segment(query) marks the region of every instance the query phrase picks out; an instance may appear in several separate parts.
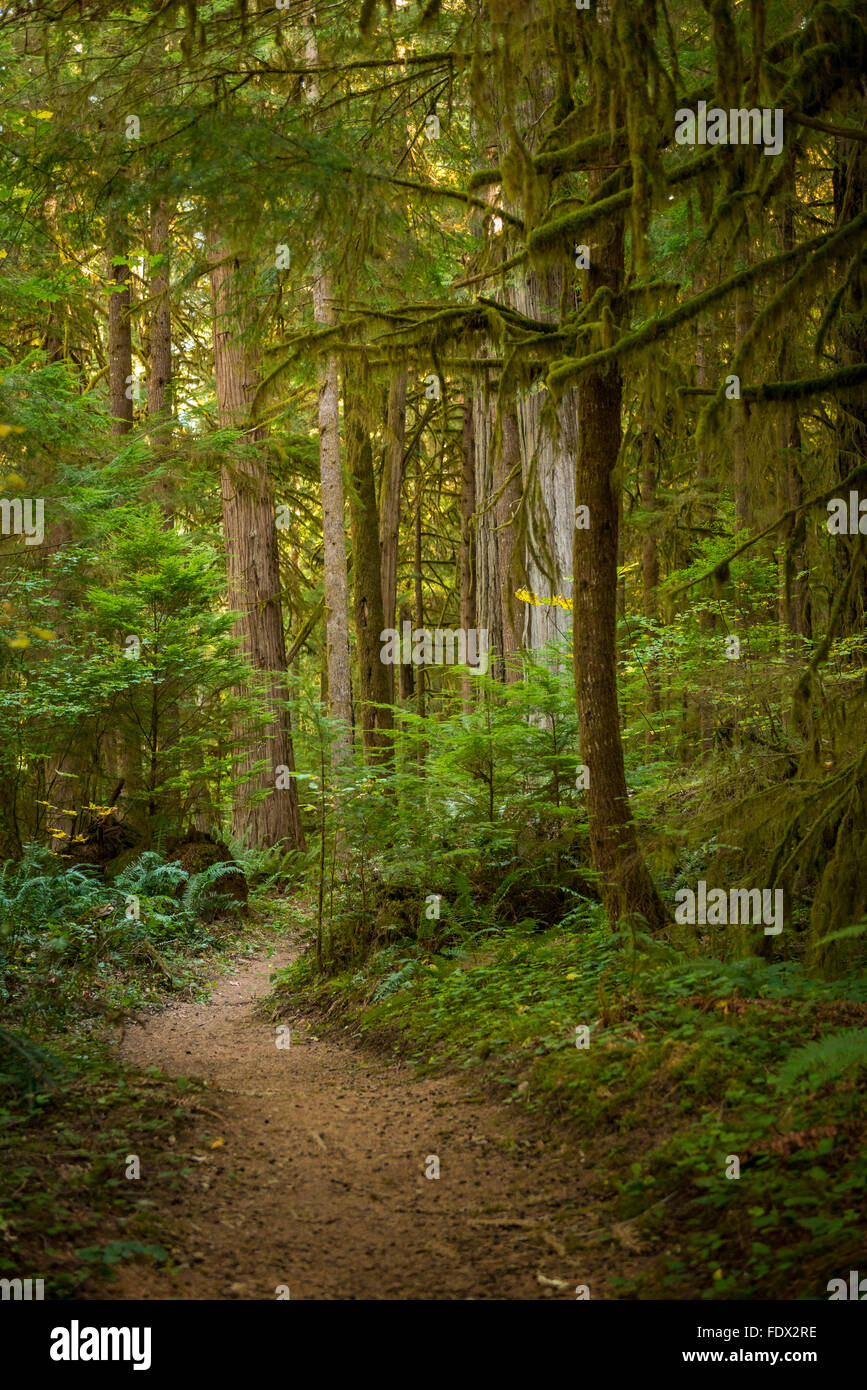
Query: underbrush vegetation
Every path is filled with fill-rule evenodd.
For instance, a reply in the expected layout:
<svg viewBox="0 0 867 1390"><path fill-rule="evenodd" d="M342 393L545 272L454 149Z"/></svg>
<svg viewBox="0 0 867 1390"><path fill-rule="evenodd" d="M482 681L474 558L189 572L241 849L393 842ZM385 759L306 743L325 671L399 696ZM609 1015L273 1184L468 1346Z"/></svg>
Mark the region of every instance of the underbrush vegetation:
<svg viewBox="0 0 867 1390"><path fill-rule="evenodd" d="M651 937L634 924L608 922L589 869L588 825L567 650L523 662L520 680L507 684L475 675L476 703L469 710L444 686L434 718L395 707L394 758L386 770L350 764L331 770L329 727L318 706L300 720L319 777L302 775L311 833L311 880L319 899L307 927L309 951L280 976L273 1011L312 1004L377 1045L392 1048L420 1069L462 1070L511 1101L556 1117L591 1151L596 1188L608 1221L600 1237L622 1243L626 1261L610 1292L629 1298L825 1298L828 1279L857 1266L866 1216L862 1102L867 1045L866 926L853 911L815 911L827 878L812 852L817 828L842 863L855 852L853 820L833 808L810 770L816 751L786 728L782 705L755 711L733 681L728 697L733 718L696 765L677 759L675 722L658 720L661 745L634 728L626 746L632 810L671 916L669 931ZM767 861L778 865L786 903L786 930L768 937L760 924L677 924L677 891L696 885L768 883ZM850 696L845 674L829 683L819 729L833 739L839 786L857 775L859 750L843 709ZM652 658L667 681L689 651L689 635L669 632L667 649L649 625L633 646L630 670L643 671ZM625 681L627 719L644 697L636 676Z"/></svg>
<svg viewBox="0 0 867 1390"><path fill-rule="evenodd" d="M867 1059L867 986L861 976L829 983L812 980L796 962L769 964L759 958L678 960L674 950L646 940L616 940L592 904L572 912L548 933L522 921L438 949L408 940L373 952L361 967L317 977L309 955L282 973L274 1008L284 1011L302 999L341 1017L371 1041L381 1038L420 1070L457 1069L496 1088L503 1098L550 1114L580 1134L606 1218L600 1239L623 1241L634 1275L616 1280L614 1296L681 1298L825 1298L827 1281L863 1258L863 1232L867 1211L867 1160L863 1148L863 1067Z"/></svg>
<svg viewBox="0 0 867 1390"><path fill-rule="evenodd" d="M0 876L0 995L5 1019L28 1028L68 1024L73 1017L134 1007L160 997L166 988L177 989L190 982L190 962L226 939L227 927L236 906L228 894L220 894L220 880L237 871L232 863L214 865L192 876L177 863L167 863L155 852L148 850L110 881L89 867L65 867L47 850L33 844L18 863L5 865ZM222 928L202 921L205 900L211 916L214 910L224 913Z"/></svg>
<svg viewBox="0 0 867 1390"><path fill-rule="evenodd" d="M159 1006L174 998L206 998L210 980L238 951L252 952L265 927L260 899L269 896L274 881L273 856L247 854L192 874L152 850L142 853L111 879L92 868L66 865L46 849L31 844L20 861L6 864L0 875L0 1123L0 1274L50 1278L51 1298L89 1296L112 1280L115 1267L127 1260L170 1262L163 1208L184 1188L191 1158L177 1144L190 1129L198 1083L142 1073L120 1063L112 1051L130 1011ZM259 888L249 913L220 885L232 883L241 866ZM124 1168L131 1153L140 1156L150 1178L132 1202Z"/></svg>

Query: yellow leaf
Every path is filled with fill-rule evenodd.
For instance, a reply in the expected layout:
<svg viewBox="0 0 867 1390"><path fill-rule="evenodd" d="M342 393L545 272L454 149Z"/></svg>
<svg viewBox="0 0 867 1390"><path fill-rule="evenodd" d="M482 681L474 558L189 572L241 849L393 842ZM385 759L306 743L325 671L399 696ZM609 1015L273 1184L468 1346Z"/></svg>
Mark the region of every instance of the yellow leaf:
<svg viewBox="0 0 867 1390"><path fill-rule="evenodd" d="M573 972L569 972L565 977L567 981L571 981L577 979L578 977L577 973Z"/></svg>
<svg viewBox="0 0 867 1390"><path fill-rule="evenodd" d="M572 601L556 595L549 597L544 597L531 593L525 589L515 591L515 596L524 602L530 603L534 606L558 606L569 612L572 608Z"/></svg>
<svg viewBox="0 0 867 1390"><path fill-rule="evenodd" d="M20 634L15 637L16 638L9 639L8 644L9 647L17 649L26 649L30 644L30 639L26 635Z"/></svg>
<svg viewBox="0 0 867 1390"><path fill-rule="evenodd" d="M34 628L33 633L42 640L50 641L55 640L56 635L51 630L43 628Z"/></svg>
<svg viewBox="0 0 867 1390"><path fill-rule="evenodd" d="M224 1138L219 1138L211 1143L210 1148L213 1150L222 1147L224 1144Z"/></svg>
<svg viewBox="0 0 867 1390"><path fill-rule="evenodd" d="M53 118L54 113L47 110L41 110L34 113L35 119L45 120L49 120Z"/></svg>

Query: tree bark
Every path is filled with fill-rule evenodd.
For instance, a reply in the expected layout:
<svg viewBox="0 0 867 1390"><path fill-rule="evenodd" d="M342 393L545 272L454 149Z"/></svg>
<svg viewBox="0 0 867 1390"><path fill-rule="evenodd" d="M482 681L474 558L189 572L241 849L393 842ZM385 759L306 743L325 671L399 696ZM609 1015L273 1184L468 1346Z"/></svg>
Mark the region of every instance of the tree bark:
<svg viewBox="0 0 867 1390"><path fill-rule="evenodd" d="M780 619L784 641L790 635L797 637L811 637L811 600L807 554L806 519L800 517L791 523L783 539L782 552L779 558L780 575ZM778 515L802 504L805 494L801 465L802 446L798 402L789 400L781 407L780 430L780 445L782 453L782 467L778 470L777 505ZM787 202L783 217L783 250L793 250L795 245L793 199ZM786 380L795 375L793 351L787 338L780 351L779 380Z"/></svg>
<svg viewBox="0 0 867 1390"><path fill-rule="evenodd" d="M399 673L398 690L401 701L409 701L413 699L415 693L414 668L411 662L402 660L398 669ZM413 617L413 612L408 604L403 604L398 613L399 631L403 634L403 623L409 623L412 627Z"/></svg>
<svg viewBox="0 0 867 1390"><path fill-rule="evenodd" d="M170 416L171 354L171 319L169 289L169 234L171 211L167 200L161 199L153 205L151 212L150 239L151 256L164 258L153 272L150 286L152 305L148 330L149 336L147 387L147 411L149 419L155 421Z"/></svg>
<svg viewBox="0 0 867 1390"><path fill-rule="evenodd" d="M593 865L599 877L600 892L612 929L625 917L655 931L665 927L667 916L639 849L628 800L617 694L616 608L619 499L614 473L620 447L622 379L618 364L582 377L578 387L578 440L575 503L589 505L590 527L574 530L574 668L582 761L590 768L587 804ZM587 300L604 287L617 296L621 293L624 263L624 228L622 218L611 218L601 232L606 241L591 245ZM601 175L591 177L591 194Z"/></svg>
<svg viewBox="0 0 867 1390"><path fill-rule="evenodd" d="M379 519L383 628L395 629L397 586L397 572L401 487L403 474L406 410L407 372L404 366L398 370L392 379L389 392L383 468L380 492ZM394 666L387 667L389 699L394 700Z"/></svg>
<svg viewBox="0 0 867 1390"><path fill-rule="evenodd" d="M112 420L111 431L114 436L121 436L133 429L133 406L132 391L127 392L132 374L132 341L130 315L131 303L131 272L128 264L113 264L117 258L127 256L129 247L125 218L119 214L113 214L109 220L108 257L108 278L110 286L109 311L109 407Z"/></svg>
<svg viewBox="0 0 867 1390"><path fill-rule="evenodd" d="M459 573L460 605L460 622L465 634L476 627L475 568L473 534L475 503L474 418L471 403L464 404L464 416L462 434L462 464L460 509L461 527ZM462 679L462 696L464 712L471 712L473 705L473 676L465 675Z"/></svg>
<svg viewBox="0 0 867 1390"><path fill-rule="evenodd" d="M424 617L422 557L422 474L420 458L416 458L416 487L414 521L414 616L416 631L424 628ZM425 667L421 663L417 669L417 681L415 690L416 712L421 719L425 717ZM423 764L426 751L420 743L419 750L419 763Z"/></svg>
<svg viewBox="0 0 867 1390"><path fill-rule="evenodd" d="M867 272L863 256L852 269L837 321L836 354L838 366L850 366L867 360ZM833 182L835 226L840 227L867 210L867 146L856 140L837 139ZM867 458L867 390L862 386L836 404L838 452L837 473L841 480ZM843 635L862 632L867 599L867 583L862 572L861 583L853 585L840 627ZM863 545L861 537L838 536L833 549L836 585L842 586L857 560L857 553ZM867 100L862 98L855 103L853 115L866 116ZM864 496L863 482L858 493Z"/></svg>
<svg viewBox="0 0 867 1390"><path fill-rule="evenodd" d="M715 386L718 366L714 325L709 316L701 315L696 326L696 386L706 389ZM706 444L702 443L696 449L696 487L698 498L695 516L700 527L709 527L715 511L716 486L712 478L709 454ZM713 747L714 713L710 696L703 693L698 699L698 715L699 739L703 755L709 754ZM716 626L716 615L704 607L699 616L700 631L708 638ZM695 705L685 690L682 708L682 728L685 734L694 717ZM716 277L704 272L697 278L696 293L707 289ZM683 738L682 753L688 761L694 757L690 738Z"/></svg>
<svg viewBox="0 0 867 1390"><path fill-rule="evenodd" d="M303 846L296 782L291 775L295 769L287 695L286 647L282 616L277 534L274 501L266 464L260 453L247 449L235 464L225 463L220 474L226 552L228 606L240 613L235 630L242 648L254 670L263 673L264 697L270 716L265 729L254 728L242 718L235 731L240 744L235 770L238 775L250 774L247 783L235 789L233 801L233 833L260 848L286 841L299 848ZM250 426L250 410L258 379L257 369L242 339L246 316L236 280L242 263L238 255L226 255L226 246L212 247L211 279L214 314L214 348L219 422L221 427L247 427L246 445L262 443L264 429ZM253 801L250 792L268 792L264 799ZM251 771L259 760L265 764L258 772Z"/></svg>
<svg viewBox="0 0 867 1390"><path fill-rule="evenodd" d="M522 645L515 603L514 591L520 579L516 539L516 517L522 498L520 440L517 414L513 407L506 406L501 417L501 440L495 452L494 485L497 500L494 507L497 541L498 581L501 609L502 649L500 665L503 679L510 682L520 678L520 667L515 658Z"/></svg>
<svg viewBox="0 0 867 1390"><path fill-rule="evenodd" d="M738 530L750 529L755 525L750 485L749 435L749 403L743 399L731 402L734 415L732 435L734 486L735 523ZM752 286L740 287L736 293L735 314L735 344L738 348L748 332L754 318ZM745 260L749 264L749 253Z"/></svg>
<svg viewBox="0 0 867 1390"><path fill-rule="evenodd" d="M324 585L326 624L326 651L329 715L338 727L332 749L332 761L336 764L343 760L352 743L352 706L349 633L349 607L343 482L340 453L338 373L337 358L329 355L320 371L318 406L321 492L323 517ZM314 238L313 273L314 320L325 326L333 322L331 282L322 262L324 247L321 236ZM306 20L305 56L307 66L314 69L319 65L315 10L311 9ZM306 78L306 93L309 103L317 103L319 96L318 76L313 72Z"/></svg>
<svg viewBox="0 0 867 1390"><path fill-rule="evenodd" d="M362 741L366 759L370 762L387 762L392 752L389 672L391 668L383 663L380 635L384 626L379 540L380 531L377 509L371 440L364 404L365 374L353 369L344 379L345 427L347 459L351 482L350 509L352 531L354 614L360 692Z"/></svg>
<svg viewBox="0 0 867 1390"><path fill-rule="evenodd" d="M642 427L642 452L640 485L642 506L646 512L654 512L657 504L658 441L656 436L653 406L649 398L645 403ZM641 544L643 599L644 616L650 620L658 617L658 590L660 571L655 523L651 520L644 531ZM647 695L647 712L649 724L645 737L646 746L652 747L657 737L652 718L660 711L660 690L658 664L655 658L649 658L646 666L648 686Z"/></svg>

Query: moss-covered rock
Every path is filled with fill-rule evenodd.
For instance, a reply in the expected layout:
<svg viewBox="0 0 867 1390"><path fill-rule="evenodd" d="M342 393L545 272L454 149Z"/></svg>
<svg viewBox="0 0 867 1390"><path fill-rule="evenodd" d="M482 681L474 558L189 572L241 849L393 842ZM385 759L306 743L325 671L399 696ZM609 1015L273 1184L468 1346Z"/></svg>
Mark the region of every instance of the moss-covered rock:
<svg viewBox="0 0 867 1390"><path fill-rule="evenodd" d="M179 862L189 875L190 879L217 864L233 864L233 871L222 874L202 895L198 904L198 911L205 921L219 914L220 909L227 899L237 902L246 903L248 898L248 884L243 870L235 862L228 846L204 832L192 831L167 848L167 859ZM186 882L178 888L178 895L182 896L188 886Z"/></svg>

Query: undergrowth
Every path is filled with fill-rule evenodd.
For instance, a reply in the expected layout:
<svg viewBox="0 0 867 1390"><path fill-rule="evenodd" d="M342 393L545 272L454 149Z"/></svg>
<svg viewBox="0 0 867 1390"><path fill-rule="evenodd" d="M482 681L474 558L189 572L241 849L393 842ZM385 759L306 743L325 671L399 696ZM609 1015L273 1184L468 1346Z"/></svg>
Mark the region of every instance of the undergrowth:
<svg viewBox="0 0 867 1390"><path fill-rule="evenodd" d="M126 1261L146 1260L171 1265L171 1229L166 1213L184 1192L194 1163L181 1141L190 1135L199 1083L160 1076L156 1068L144 1074L121 1064L112 1049L130 1011L160 1006L171 998L206 998L211 981L238 952L251 953L265 932L263 897L273 913L273 856L241 855L249 879L258 877L257 890L243 924L229 895L220 893L220 880L238 866L218 864L194 875L148 851L111 880L92 870L63 866L47 851L31 845L19 862L0 871L0 1227L0 1278L43 1278L48 1299L109 1296L115 1269ZM141 1161L140 1177L127 1177L128 1160L133 1154Z"/></svg>

